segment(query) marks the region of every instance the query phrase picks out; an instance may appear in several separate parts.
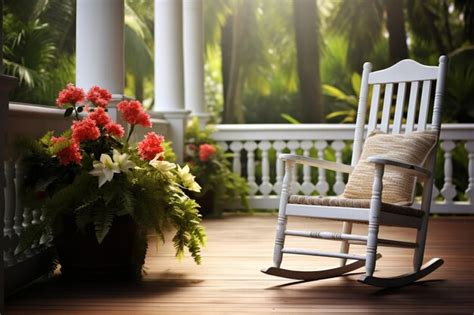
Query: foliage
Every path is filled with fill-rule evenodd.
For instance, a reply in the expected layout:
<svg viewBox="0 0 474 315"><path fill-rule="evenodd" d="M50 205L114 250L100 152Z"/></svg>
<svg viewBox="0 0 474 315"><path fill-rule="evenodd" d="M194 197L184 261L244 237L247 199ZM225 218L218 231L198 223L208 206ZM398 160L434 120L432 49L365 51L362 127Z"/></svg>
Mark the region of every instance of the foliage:
<svg viewBox="0 0 474 315"><path fill-rule="evenodd" d="M325 117L328 119L339 119L343 123L354 123L356 119L357 113L358 101L360 90L361 76L357 73L353 73L351 80L353 93L355 94L351 95L347 94L343 91L334 86L326 84L323 85L323 92L324 94L333 98L339 102L335 105L342 109L331 112Z"/></svg>
<svg viewBox="0 0 474 315"><path fill-rule="evenodd" d="M190 167L192 173L196 175L197 181L202 188L201 192L195 196L202 197L211 194L215 209L212 209L214 215L218 215L225 204L238 198L240 199L245 208L249 208L246 197L248 194L248 185L244 178L231 171L227 155L211 136L213 132L213 127L209 125L201 130L198 119L194 118L188 125L186 131L186 149L185 160ZM211 209L202 209L205 211Z"/></svg>
<svg viewBox="0 0 474 315"><path fill-rule="evenodd" d="M144 126L151 127L148 114L144 112L139 102L133 101L123 101L117 106L124 120L130 124L128 135L124 137L124 130L120 125L112 122L103 105L112 96L104 90L94 86L96 94L88 92L86 100L82 90L68 84L68 88L61 92L58 98L58 105L65 108L65 116L75 116L71 129L56 138L51 131L39 140L24 143L23 148L22 160L26 175L24 180L30 206L43 209L43 220L30 228L23 243L24 248L37 237L44 234L60 235L63 228L63 217L72 215L79 230L85 231L88 226L93 225L97 241L101 243L107 235L115 217L128 216L132 217L138 227L144 230L153 229L164 242L164 230L170 227L177 229L173 240L177 256L181 256L187 247L197 264L201 261L200 246L204 244L205 238L197 203L188 196L191 191L198 192L200 187L196 184L187 167L183 168L164 159L166 146L162 145L164 138L151 132L147 134L144 140L136 144L128 143L135 126L139 124ZM83 113L88 108L89 113L85 118Z"/></svg>
<svg viewBox="0 0 474 315"><path fill-rule="evenodd" d="M74 45L74 22L75 6L73 0L61 0L39 1L20 0L5 2L4 11L4 38L3 53L4 73L19 78L19 86L12 95L12 100L32 103L51 104L58 89L74 79L74 65L72 52Z"/></svg>

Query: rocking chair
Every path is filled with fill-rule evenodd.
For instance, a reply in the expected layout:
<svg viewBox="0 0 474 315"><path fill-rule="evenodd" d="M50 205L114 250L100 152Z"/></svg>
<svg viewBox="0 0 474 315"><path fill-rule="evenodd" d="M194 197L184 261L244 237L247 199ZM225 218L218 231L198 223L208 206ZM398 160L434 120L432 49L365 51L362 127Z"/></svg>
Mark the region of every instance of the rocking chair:
<svg viewBox="0 0 474 315"><path fill-rule="evenodd" d="M315 280L339 276L365 266L365 273L358 281L380 287L397 287L410 284L434 271L444 263L442 259L434 258L422 266L433 188L436 148L440 131L442 102L447 64L447 56L440 56L438 66L424 66L412 60L403 60L386 69L371 72L372 64L364 63L352 155L351 166L292 154L282 154L278 157L285 162L285 172L281 192L272 267L262 270L266 274L298 280ZM349 179L342 196L332 197L291 195L291 189L296 163L350 174ZM395 277L382 278L374 276L376 261L382 256L376 252L379 246L387 246L414 249L413 272ZM283 254L307 255L340 258L342 264L335 268L317 271L300 271L281 268ZM342 233L290 230L286 228L289 215L343 221ZM293 236L341 241L340 252L335 253L284 247L285 236ZM415 242L382 239L378 237L379 226L392 226L417 229ZM423 184L421 207L412 207L417 180ZM367 235L351 235L353 223L368 224ZM349 244L366 244L366 255L349 254ZM430 101L432 84L436 84L433 106ZM371 97L368 121L366 126L367 99ZM379 114L380 92L383 91L383 106ZM405 93L410 90L406 109ZM395 95L394 111L392 104ZM390 118L393 112L393 125ZM347 260L355 261L347 264Z"/></svg>

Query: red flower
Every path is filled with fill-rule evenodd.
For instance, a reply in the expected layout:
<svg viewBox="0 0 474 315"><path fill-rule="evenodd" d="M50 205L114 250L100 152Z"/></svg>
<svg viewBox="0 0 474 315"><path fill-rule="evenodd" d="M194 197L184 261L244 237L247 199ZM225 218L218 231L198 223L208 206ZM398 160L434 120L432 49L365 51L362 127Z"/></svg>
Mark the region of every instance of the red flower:
<svg viewBox="0 0 474 315"><path fill-rule="evenodd" d="M205 162L209 161L216 152L216 150L215 146L208 144L203 144L199 146L199 157L200 161Z"/></svg>
<svg viewBox="0 0 474 315"><path fill-rule="evenodd" d="M74 121L71 127L72 131L72 137L75 142L80 143L84 141L92 141L98 139L100 136L100 132L97 126L95 121L89 118L79 121Z"/></svg>
<svg viewBox="0 0 474 315"><path fill-rule="evenodd" d="M119 124L113 122L109 122L109 123L105 125L105 128L108 133L115 136L119 138L123 137L124 133L124 128Z"/></svg>
<svg viewBox="0 0 474 315"><path fill-rule="evenodd" d="M56 104L61 108L66 104L70 104L74 105L79 102L81 102L84 100L85 94L82 88L75 87L72 83L68 83L64 89L60 91L56 100Z"/></svg>
<svg viewBox="0 0 474 315"><path fill-rule="evenodd" d="M69 146L66 147L60 151L56 153L56 155L59 160L60 164L65 166L69 164L77 164L79 165L82 159L82 156L80 150L79 144L73 141L72 141ZM50 141L54 144L66 141L69 141L64 137L52 137Z"/></svg>
<svg viewBox="0 0 474 315"><path fill-rule="evenodd" d="M157 134L153 132L148 132L143 141L142 141L137 144L137 148L140 155L141 159L149 161L155 158L156 155L164 151L163 147L161 145L164 140L164 137Z"/></svg>
<svg viewBox="0 0 474 315"><path fill-rule="evenodd" d="M87 97L86 95L87 100L88 100L94 104L99 107L105 108L108 104L112 97L112 95L108 90L101 88L98 86L92 86L87 93Z"/></svg>
<svg viewBox="0 0 474 315"><path fill-rule="evenodd" d="M145 127L152 127L152 124L150 120L150 115L143 111L142 112L138 114L137 119L137 124L141 125Z"/></svg>
<svg viewBox="0 0 474 315"><path fill-rule="evenodd" d="M138 124L147 127L151 127L152 125L150 120L150 116L145 112L140 102L138 101L125 101L120 102L117 106L118 109L122 114L123 119L129 123L130 125L134 125Z"/></svg>
<svg viewBox="0 0 474 315"><path fill-rule="evenodd" d="M93 120L94 120L96 124L98 127L102 127L108 124L112 121L110 117L104 109L105 108L99 107L92 112L91 111L88 117Z"/></svg>

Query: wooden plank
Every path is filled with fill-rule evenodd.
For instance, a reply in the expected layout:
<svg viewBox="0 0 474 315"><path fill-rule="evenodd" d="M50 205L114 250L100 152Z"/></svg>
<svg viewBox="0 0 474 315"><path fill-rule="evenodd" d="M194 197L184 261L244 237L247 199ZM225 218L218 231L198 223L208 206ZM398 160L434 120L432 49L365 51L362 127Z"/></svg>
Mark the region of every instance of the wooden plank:
<svg viewBox="0 0 474 315"><path fill-rule="evenodd" d="M378 116L378 109L380 96L381 84L377 84L373 86L373 87L371 103L370 107L370 111L368 127L368 134L372 131L377 128Z"/></svg>
<svg viewBox="0 0 474 315"><path fill-rule="evenodd" d="M390 83L386 85L384 95L383 111L382 112L381 126L380 128L382 132L388 133L389 126L390 120L390 112L392 101L393 89L393 85L394 84Z"/></svg>
<svg viewBox="0 0 474 315"><path fill-rule="evenodd" d="M415 115L417 106L419 83L420 82L416 81L411 83L410 88L410 93L406 125L405 132L407 133L413 131L415 122Z"/></svg>
<svg viewBox="0 0 474 315"><path fill-rule="evenodd" d="M404 111L405 95L406 84L404 81L403 83L399 83L397 93L395 112L393 128L392 133L397 134L399 134L401 129L403 115Z"/></svg>
<svg viewBox="0 0 474 315"><path fill-rule="evenodd" d="M415 61L406 59L399 62L391 67L370 73L369 78L369 84L392 83L396 83L412 81L417 80L436 80L438 73L438 66L427 66L419 64Z"/></svg>
<svg viewBox="0 0 474 315"><path fill-rule="evenodd" d="M420 104L419 116L418 121L418 130L425 130L426 128L427 119L429 111L431 88L431 81L424 81L423 83L421 99Z"/></svg>
<svg viewBox="0 0 474 315"><path fill-rule="evenodd" d="M474 228L474 216L431 218L426 249L425 262L434 257L442 257L445 261L444 265L426 278L425 282L389 292L358 283L359 273L337 278L301 283L262 274L259 269L270 266L274 240L276 216L267 214L225 216L221 219L206 219L204 223L208 236L207 246L203 250L203 264L197 267L188 256L177 262L170 240L173 234L167 233L167 243L155 251L156 237L151 237L146 264L148 273L140 283L119 283L103 284L86 282L74 283L62 281L56 276L49 280L40 282L8 300L6 306L6 314L21 315L46 314L50 315L131 314L264 314L276 313L287 314L304 313L339 314L356 313L360 314L405 313L448 314L471 314L474 307L474 275L471 271L474 252L472 245L472 232ZM412 271L411 260L413 249L379 248L383 256L377 263L375 276L395 276ZM334 265L334 259L318 257L285 255L283 268L303 270L325 269ZM340 231L341 223L326 220L291 217L287 223L291 229ZM305 247L309 245L322 251L338 250L337 242L294 237L287 237L285 245L293 247ZM413 242L416 231L390 227L382 227L379 236L385 239L394 239ZM353 233L361 235L367 232L367 225L354 225ZM350 253L364 255L364 246L353 246Z"/></svg>

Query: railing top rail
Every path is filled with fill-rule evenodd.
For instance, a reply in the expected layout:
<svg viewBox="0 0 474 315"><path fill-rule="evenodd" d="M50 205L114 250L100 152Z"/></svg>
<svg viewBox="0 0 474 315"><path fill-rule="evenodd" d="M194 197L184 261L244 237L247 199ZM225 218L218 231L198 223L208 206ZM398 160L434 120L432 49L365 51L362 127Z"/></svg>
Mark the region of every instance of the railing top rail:
<svg viewBox="0 0 474 315"><path fill-rule="evenodd" d="M292 124L223 124L215 126L217 131L214 135L214 139L218 141L267 140L352 140L355 127L355 124L302 124L298 125ZM441 140L474 140L474 124L443 124L441 130Z"/></svg>

